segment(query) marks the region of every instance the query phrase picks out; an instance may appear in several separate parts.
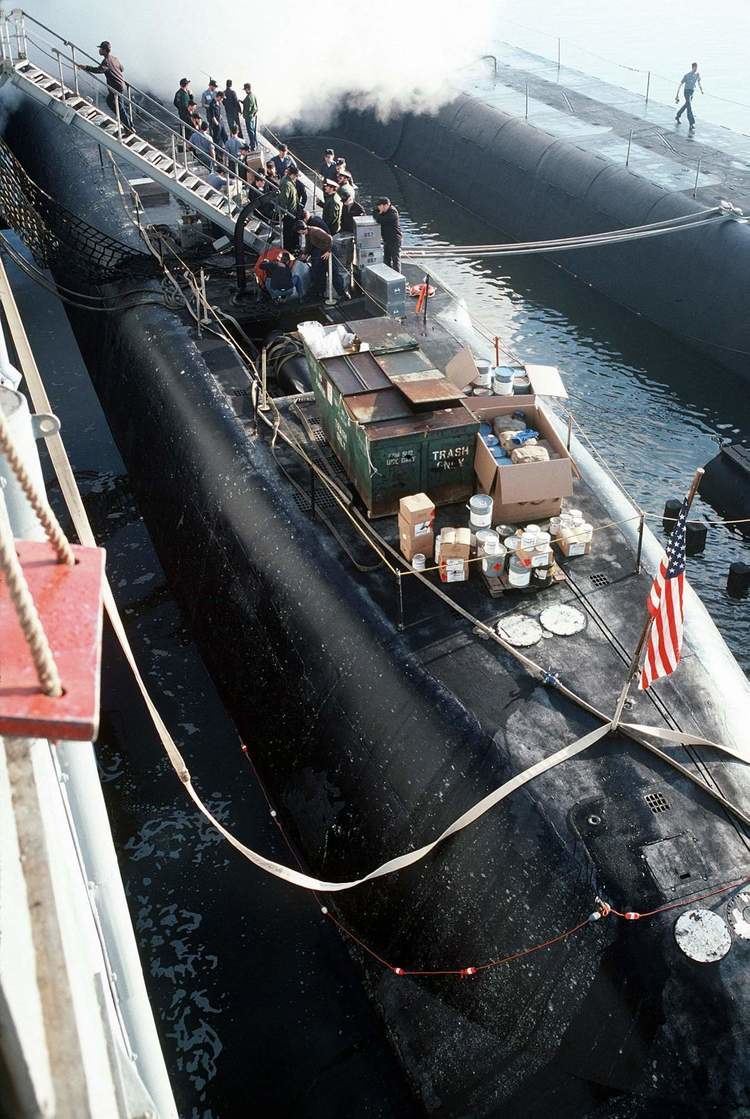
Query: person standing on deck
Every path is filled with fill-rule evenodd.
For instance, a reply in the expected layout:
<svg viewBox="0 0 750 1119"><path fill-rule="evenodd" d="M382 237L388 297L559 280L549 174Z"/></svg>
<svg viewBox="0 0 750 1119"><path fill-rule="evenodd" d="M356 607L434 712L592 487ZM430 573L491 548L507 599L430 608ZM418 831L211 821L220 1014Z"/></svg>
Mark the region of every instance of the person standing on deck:
<svg viewBox="0 0 750 1119"><path fill-rule="evenodd" d="M280 180L283 177L293 162L292 158L288 151L287 145L282 143L278 150L278 154L271 159L276 170L277 175Z"/></svg>
<svg viewBox="0 0 750 1119"><path fill-rule="evenodd" d="M201 95L201 104L205 118L208 122L209 116L209 108L215 97L217 89L217 83L214 79L210 79L207 88Z"/></svg>
<svg viewBox="0 0 750 1119"><path fill-rule="evenodd" d="M364 209L355 199L353 192L346 186L339 187L339 195L342 200L341 232L349 234L354 234L355 228L353 219L358 216L364 216Z"/></svg>
<svg viewBox="0 0 750 1119"><path fill-rule="evenodd" d="M680 123L682 114L686 111L691 133L695 128L695 119L692 109L692 99L697 85L703 95L704 91L698 69L698 62L693 62L690 70L682 78L678 86L675 98L675 104L679 104L680 96L680 90L683 89L684 103L678 111L675 118L676 122Z"/></svg>
<svg viewBox="0 0 750 1119"><path fill-rule="evenodd" d="M258 103L256 98L252 91L251 84L246 82L243 86L245 95L242 101L242 112L248 141L250 149L254 151L257 150L257 125Z"/></svg>
<svg viewBox="0 0 750 1119"><path fill-rule="evenodd" d="M325 292L327 283L328 261L332 260L332 277L334 288L342 301L350 298L348 291L349 276L338 260L333 252L333 241L331 235L318 226L308 225L303 219L296 222L295 232L299 235L305 235L306 247L310 257L311 271L311 294L321 298Z"/></svg>
<svg viewBox="0 0 750 1119"><path fill-rule="evenodd" d="M298 218L299 208L297 189L298 167L290 164L280 182L279 191L279 201L284 209L282 224L283 234L283 248L287 250L296 251L298 247L298 237L296 231L296 223Z"/></svg>
<svg viewBox="0 0 750 1119"><path fill-rule="evenodd" d="M399 213L396 207L392 205L388 197L382 196L377 200L376 209L373 216L380 226L383 243L384 263L396 271L400 271L400 254L402 235L399 219Z"/></svg>
<svg viewBox="0 0 750 1119"><path fill-rule="evenodd" d="M90 73L102 73L105 77L108 90L106 102L116 119L117 115L116 103L119 99L119 114L123 129L127 132L133 132L134 128L128 112L126 100L122 96L125 90L124 68L118 58L111 53L111 44L107 41L102 41L99 46L99 53L102 57L102 62L96 66L83 65L80 68Z"/></svg>
<svg viewBox="0 0 750 1119"><path fill-rule="evenodd" d="M318 173L323 180L330 179L335 179L337 170L335 164L335 154L333 148L327 148L323 155L323 160Z"/></svg>
<svg viewBox="0 0 750 1119"><path fill-rule="evenodd" d="M189 140L192 146L196 151L196 156L199 161L210 170L213 170L214 164L214 145L208 131L208 125L205 121L201 121L199 130L193 133Z"/></svg>
<svg viewBox="0 0 750 1119"><path fill-rule="evenodd" d="M242 138L242 130L240 124L240 104L237 95L232 86L232 79L227 79L223 97L225 110L229 132L232 133L232 128L236 125L239 136Z"/></svg>
<svg viewBox="0 0 750 1119"><path fill-rule="evenodd" d="M246 179L246 169L241 157L243 152L247 151L247 144L240 135L238 123L231 124L231 135L224 145L224 149L228 154L230 158L228 163L229 169L242 179Z"/></svg>
<svg viewBox="0 0 750 1119"><path fill-rule="evenodd" d="M323 185L324 199L322 210L322 216L331 234L335 235L341 232L342 202L338 194L338 183L331 180L326 180Z"/></svg>
<svg viewBox="0 0 750 1119"><path fill-rule="evenodd" d="M174 106L182 123L182 128L183 140L189 136L193 129L193 125L190 114L190 103L192 95L189 89L190 79L186 78L182 78L179 83L179 87L174 96L173 101Z"/></svg>

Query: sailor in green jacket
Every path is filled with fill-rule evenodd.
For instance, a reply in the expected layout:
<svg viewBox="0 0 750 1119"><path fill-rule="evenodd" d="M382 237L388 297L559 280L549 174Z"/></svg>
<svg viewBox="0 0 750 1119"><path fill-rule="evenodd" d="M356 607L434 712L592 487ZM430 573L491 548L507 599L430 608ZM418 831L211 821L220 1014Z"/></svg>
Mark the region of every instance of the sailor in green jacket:
<svg viewBox="0 0 750 1119"><path fill-rule="evenodd" d="M299 238L295 228L298 216L298 196L296 182L299 172L297 167L292 164L287 169L279 185L279 196L278 200L284 210L282 223L283 231L283 248L293 252L297 251Z"/></svg>
<svg viewBox="0 0 750 1119"><path fill-rule="evenodd" d="M331 235L334 236L341 231L342 208L342 202L338 194L338 183L332 180L325 180L323 185L324 197L322 216Z"/></svg>
<svg viewBox="0 0 750 1119"><path fill-rule="evenodd" d="M257 150L257 124L258 104L257 99L252 92L251 84L246 82L243 86L245 93L242 103L242 111L246 129L246 133L250 149L254 151Z"/></svg>

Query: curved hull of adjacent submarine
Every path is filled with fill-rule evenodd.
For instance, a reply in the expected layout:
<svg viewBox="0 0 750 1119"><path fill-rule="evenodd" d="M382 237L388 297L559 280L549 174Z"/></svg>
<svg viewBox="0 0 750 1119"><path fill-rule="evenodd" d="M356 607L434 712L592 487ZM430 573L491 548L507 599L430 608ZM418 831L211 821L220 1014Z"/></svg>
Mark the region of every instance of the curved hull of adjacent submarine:
<svg viewBox="0 0 750 1119"><path fill-rule="evenodd" d="M331 129L334 134L361 145L412 173L493 226L520 241L556 238L626 228L705 210L719 199L699 200L656 184L624 167L466 95L461 95L434 114L406 114L384 123L373 111L344 111ZM746 379L750 374L750 325L743 305L750 282L750 229L745 225L727 222L700 231L582 252L560 253L553 260L615 301L642 314Z"/></svg>
<svg viewBox="0 0 750 1119"><path fill-rule="evenodd" d="M433 835L491 789L550 749L591 729L593 722L497 656L487 679L462 678L462 658L471 641L435 653L428 669L393 628L384 600L355 579L334 540L302 513L281 480L265 441L250 436L219 390L185 327L167 310L144 307L104 318L76 314L73 323L166 569L215 676L306 864L321 878L350 878ZM746 1027L750 1001L745 975L750 943L738 940L720 964L697 966L675 948L672 914L645 923L600 921L558 946L468 979L400 977L362 954L363 978L426 1113L437 1116L692 1117L745 1115L748 1107ZM669 826L643 806L642 790L669 786L672 833L689 837L711 881L733 879L747 864L747 850L734 827L712 802L626 740L613 736L580 758L543 776L413 870L337 897L341 918L394 966L471 966L547 939L586 916L598 891L622 908L636 900L643 909L664 903L637 854L646 844L670 837ZM32 176L93 224L123 238L125 219L113 186L93 152L41 111L25 111L10 120L9 139ZM376 1113L376 1101L363 1101L363 1114ZM608 821L602 834L591 821Z"/></svg>

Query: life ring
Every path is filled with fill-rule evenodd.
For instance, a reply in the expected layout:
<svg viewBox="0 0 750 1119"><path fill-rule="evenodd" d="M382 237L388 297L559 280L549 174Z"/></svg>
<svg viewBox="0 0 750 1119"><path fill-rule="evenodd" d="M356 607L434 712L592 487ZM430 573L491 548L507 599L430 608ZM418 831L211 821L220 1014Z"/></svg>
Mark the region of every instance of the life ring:
<svg viewBox="0 0 750 1119"><path fill-rule="evenodd" d="M418 298L423 295L425 287L424 282L419 284L411 285L407 288L407 293L413 298ZM431 297L435 295L435 288L430 285L428 291L428 297Z"/></svg>

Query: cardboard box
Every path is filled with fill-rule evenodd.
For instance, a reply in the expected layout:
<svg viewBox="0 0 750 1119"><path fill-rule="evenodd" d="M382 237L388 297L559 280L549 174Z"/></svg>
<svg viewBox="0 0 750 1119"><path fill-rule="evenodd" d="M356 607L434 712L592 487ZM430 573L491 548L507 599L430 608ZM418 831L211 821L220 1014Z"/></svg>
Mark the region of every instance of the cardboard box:
<svg viewBox="0 0 750 1119"><path fill-rule="evenodd" d="M504 465L499 467L480 437L476 437L474 468L481 491L493 497L493 523L533 523L559 514L563 498L573 494L573 463L567 450L542 410L536 405L534 397L525 397L502 398L497 397L486 401L479 400L464 404L476 418L483 422L489 422L497 416L520 410L525 412L529 426L539 431L540 435L555 457L546 462Z"/></svg>
<svg viewBox="0 0 750 1119"><path fill-rule="evenodd" d="M562 555L571 558L586 554L590 554L591 550L591 542L584 543L579 541L569 541L562 539L556 543Z"/></svg>
<svg viewBox="0 0 750 1119"><path fill-rule="evenodd" d="M425 534L431 530L434 522L436 509L435 505L425 493L420 493L401 498L399 502L399 520L413 527L414 535Z"/></svg>
<svg viewBox="0 0 750 1119"><path fill-rule="evenodd" d="M405 522L399 517L398 521L399 529L399 544L402 555L408 560L412 559L415 554L422 553L428 558L432 558L434 551L434 534L431 524L426 532L414 533L414 527Z"/></svg>
<svg viewBox="0 0 750 1119"><path fill-rule="evenodd" d="M441 534L439 557L440 579L444 582L451 582L466 581L469 577L469 559L471 551L471 532L467 527L458 529L444 529Z"/></svg>

